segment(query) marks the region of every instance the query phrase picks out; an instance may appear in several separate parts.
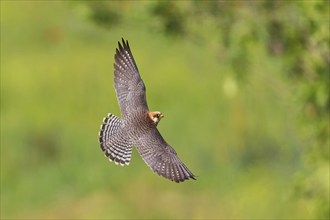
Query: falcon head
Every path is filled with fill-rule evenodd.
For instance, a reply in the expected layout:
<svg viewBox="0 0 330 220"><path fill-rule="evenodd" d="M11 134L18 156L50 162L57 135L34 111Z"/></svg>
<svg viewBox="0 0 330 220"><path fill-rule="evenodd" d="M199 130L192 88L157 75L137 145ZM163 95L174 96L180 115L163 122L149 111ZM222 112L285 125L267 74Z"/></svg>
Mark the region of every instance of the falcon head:
<svg viewBox="0 0 330 220"><path fill-rule="evenodd" d="M157 125L164 116L161 112L157 111L153 112L148 112L148 116L155 125Z"/></svg>

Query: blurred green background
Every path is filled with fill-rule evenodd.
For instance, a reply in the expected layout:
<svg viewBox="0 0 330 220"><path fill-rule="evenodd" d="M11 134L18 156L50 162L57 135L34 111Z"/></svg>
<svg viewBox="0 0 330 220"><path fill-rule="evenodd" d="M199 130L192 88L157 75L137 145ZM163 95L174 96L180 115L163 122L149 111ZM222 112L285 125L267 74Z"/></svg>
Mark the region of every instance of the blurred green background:
<svg viewBox="0 0 330 220"><path fill-rule="evenodd" d="M1 218L78 218L162 218L213 219L244 218L329 218L329 62L329 1L304 1L65 1L1 1ZM108 162L99 148L98 133L102 119L109 112L120 115L113 85L113 58L117 42L122 37L128 39L142 77L146 85L149 109L163 111L165 117L158 127L163 136L176 150L182 160L197 176L197 180L177 184L153 174L134 149L130 166L120 167Z"/></svg>

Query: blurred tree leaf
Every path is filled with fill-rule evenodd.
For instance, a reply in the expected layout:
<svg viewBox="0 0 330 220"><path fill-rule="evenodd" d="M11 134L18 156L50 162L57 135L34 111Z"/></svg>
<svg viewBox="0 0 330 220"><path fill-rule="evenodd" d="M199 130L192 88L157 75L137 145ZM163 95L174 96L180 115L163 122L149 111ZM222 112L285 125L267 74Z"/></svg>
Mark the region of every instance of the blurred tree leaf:
<svg viewBox="0 0 330 220"><path fill-rule="evenodd" d="M178 35L180 36L185 34L185 16L178 6L174 1L159 1L152 9L152 14L156 17L160 18L161 22L163 26L163 30L165 34L174 36Z"/></svg>
<svg viewBox="0 0 330 220"><path fill-rule="evenodd" d="M97 25L107 28L111 28L119 24L121 20L121 16L119 15L118 10L116 10L118 6L117 6L115 1L88 1L88 4L92 12L90 16L91 16L90 19L94 21Z"/></svg>

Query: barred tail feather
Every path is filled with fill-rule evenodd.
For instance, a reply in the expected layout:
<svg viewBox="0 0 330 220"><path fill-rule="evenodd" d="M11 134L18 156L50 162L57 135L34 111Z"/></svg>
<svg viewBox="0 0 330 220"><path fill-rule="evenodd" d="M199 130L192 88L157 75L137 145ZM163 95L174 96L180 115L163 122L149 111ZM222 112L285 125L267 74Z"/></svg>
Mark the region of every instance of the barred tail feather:
<svg viewBox="0 0 330 220"><path fill-rule="evenodd" d="M125 136L122 130L122 124L121 120L114 115L109 113L107 117L103 119L103 122L99 134L99 140L100 146L106 157L108 157L110 161L112 161L123 166L125 165L129 165L130 160L132 151L132 145L129 141Z"/></svg>

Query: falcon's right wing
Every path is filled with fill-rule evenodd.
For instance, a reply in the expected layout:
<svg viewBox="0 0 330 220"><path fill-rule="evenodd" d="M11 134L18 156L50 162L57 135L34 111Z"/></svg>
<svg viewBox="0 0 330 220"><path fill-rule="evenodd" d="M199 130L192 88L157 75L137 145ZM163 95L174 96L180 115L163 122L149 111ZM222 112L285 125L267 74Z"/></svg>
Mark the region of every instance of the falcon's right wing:
<svg viewBox="0 0 330 220"><path fill-rule="evenodd" d="M138 151L146 163L153 171L162 176L178 183L186 180L190 178L195 180L195 177L191 171L186 167L178 157L175 151L163 138L156 127L148 130L145 134L140 137L136 143L134 143Z"/></svg>

